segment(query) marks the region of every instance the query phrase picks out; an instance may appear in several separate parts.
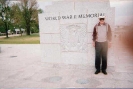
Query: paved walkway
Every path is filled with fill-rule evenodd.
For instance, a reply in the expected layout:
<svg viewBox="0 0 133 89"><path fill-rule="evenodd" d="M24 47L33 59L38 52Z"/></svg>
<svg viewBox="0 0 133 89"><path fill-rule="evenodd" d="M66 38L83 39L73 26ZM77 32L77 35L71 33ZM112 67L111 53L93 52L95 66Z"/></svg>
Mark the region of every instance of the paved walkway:
<svg viewBox="0 0 133 89"><path fill-rule="evenodd" d="M8 37L20 36L20 34L14 34L12 35L8 35ZM0 36L0 38L5 38L7 36Z"/></svg>
<svg viewBox="0 0 133 89"><path fill-rule="evenodd" d="M95 71L94 66L82 65L76 65L56 64L42 63L40 52L40 45L13 45L8 45L4 44L6 45L0 45L1 47L2 52L0 54L0 88L133 88L133 56L127 52L125 48L123 46L116 49L117 57L116 62L115 60L116 66L109 66L108 69L108 75L105 75L101 73L97 75L94 74Z"/></svg>

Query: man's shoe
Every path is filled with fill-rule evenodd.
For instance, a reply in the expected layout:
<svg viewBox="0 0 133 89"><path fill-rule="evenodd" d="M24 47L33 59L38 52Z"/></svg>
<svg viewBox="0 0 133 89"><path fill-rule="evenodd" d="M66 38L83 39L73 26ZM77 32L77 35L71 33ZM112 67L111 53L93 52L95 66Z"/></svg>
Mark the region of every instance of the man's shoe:
<svg viewBox="0 0 133 89"><path fill-rule="evenodd" d="M101 73L100 72L100 70L96 70L95 74Z"/></svg>
<svg viewBox="0 0 133 89"><path fill-rule="evenodd" d="M107 72L104 70L102 70L102 73L106 75L107 75Z"/></svg>

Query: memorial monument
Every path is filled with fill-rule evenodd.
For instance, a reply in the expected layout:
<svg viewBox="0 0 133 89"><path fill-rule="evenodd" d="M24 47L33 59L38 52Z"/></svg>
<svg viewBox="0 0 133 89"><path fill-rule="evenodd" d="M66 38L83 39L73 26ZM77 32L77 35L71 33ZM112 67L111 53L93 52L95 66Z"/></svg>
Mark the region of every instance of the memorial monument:
<svg viewBox="0 0 133 89"><path fill-rule="evenodd" d="M52 2L52 5L46 7L43 14L39 14L39 20L40 36L40 40L42 56L42 60L45 62L52 63L71 64L75 64L86 65L86 64L94 66L95 58L95 49L92 45L92 35L93 27L99 22L98 17L101 16L106 16L106 20L105 21L110 24L113 33L115 25L115 9L114 7L110 7L110 3L109 0L95 0L77 1L79 0L74 1L70 1L64 0L66 1L58 1ZM109 56L108 61L112 61L107 63L110 67L115 65L114 59L115 60L114 56L113 47L109 49L108 58Z"/></svg>

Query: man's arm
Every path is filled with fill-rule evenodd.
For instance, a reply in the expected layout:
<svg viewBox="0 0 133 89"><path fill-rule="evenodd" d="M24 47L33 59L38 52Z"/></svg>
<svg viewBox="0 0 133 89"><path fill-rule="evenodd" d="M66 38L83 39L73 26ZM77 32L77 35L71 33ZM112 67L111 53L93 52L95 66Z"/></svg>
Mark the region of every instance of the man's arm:
<svg viewBox="0 0 133 89"><path fill-rule="evenodd" d="M109 49L112 45L111 41L112 39L112 33L110 25L108 25L108 34L107 32L108 37L108 41L109 41L108 45Z"/></svg>
<svg viewBox="0 0 133 89"><path fill-rule="evenodd" d="M112 33L110 25L108 25L108 35L107 33L108 37L108 41L111 42L112 40Z"/></svg>
<svg viewBox="0 0 133 89"><path fill-rule="evenodd" d="M92 39L94 43L96 40L97 33L96 30L96 24L93 30L93 36L92 34L93 38L94 39Z"/></svg>
<svg viewBox="0 0 133 89"><path fill-rule="evenodd" d="M93 39L93 45L95 48L95 43L97 34L96 29L96 24L93 30L93 36L92 34L93 38L92 41Z"/></svg>

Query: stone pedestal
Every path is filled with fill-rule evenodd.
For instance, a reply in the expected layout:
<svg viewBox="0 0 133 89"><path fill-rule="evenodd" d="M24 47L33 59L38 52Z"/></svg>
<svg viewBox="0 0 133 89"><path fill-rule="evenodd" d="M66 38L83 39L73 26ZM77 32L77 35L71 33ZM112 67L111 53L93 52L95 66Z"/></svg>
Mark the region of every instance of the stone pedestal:
<svg viewBox="0 0 133 89"><path fill-rule="evenodd" d="M94 66L95 58L95 50L93 46L92 45L92 34L94 26L99 22L98 17L102 15L102 16L106 16L106 22L111 25L112 32L114 31L115 15L115 8L110 7L110 4L108 0L91 0L87 1L67 1L53 2L52 5L46 7L46 8L43 14L39 14L39 18L40 36L40 42L41 46L42 60L45 62L53 63L76 64L88 64ZM109 51L108 55L109 66L113 66L115 65L114 60L114 55L113 46Z"/></svg>

